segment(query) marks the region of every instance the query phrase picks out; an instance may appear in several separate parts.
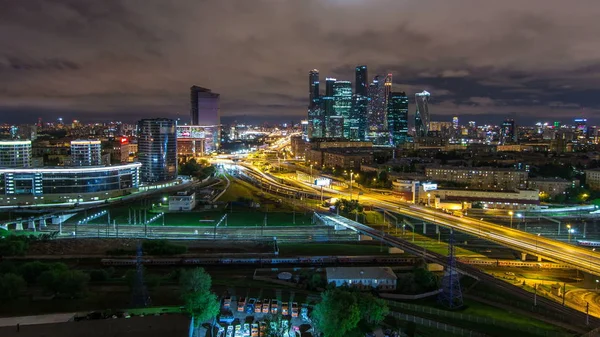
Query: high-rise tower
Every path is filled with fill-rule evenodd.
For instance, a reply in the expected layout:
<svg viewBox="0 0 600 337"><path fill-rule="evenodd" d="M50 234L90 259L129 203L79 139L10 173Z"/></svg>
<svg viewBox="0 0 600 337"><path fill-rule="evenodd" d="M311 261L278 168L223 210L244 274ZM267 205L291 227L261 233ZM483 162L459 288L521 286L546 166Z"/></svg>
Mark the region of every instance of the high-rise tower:
<svg viewBox="0 0 600 337"><path fill-rule="evenodd" d="M220 94L213 92L209 89L193 85L190 89L190 103L191 107L190 111L191 117L191 125L212 126L216 126L221 124L220 117Z"/></svg>
<svg viewBox="0 0 600 337"><path fill-rule="evenodd" d="M355 72L355 94L365 96L369 95L368 94L367 90L368 86L368 81L367 66L365 65L360 65L356 67Z"/></svg>
<svg viewBox="0 0 600 337"><path fill-rule="evenodd" d="M330 132L330 118L336 115L334 108L334 87L336 80L335 78L326 78L325 87L325 95L321 99L321 107L323 114L324 125L323 126L324 130L322 132L325 137L334 137Z"/></svg>
<svg viewBox="0 0 600 337"><path fill-rule="evenodd" d="M405 142L408 135L408 98L404 92L391 92L388 99L387 114L387 122L389 134L389 139L390 145L396 146Z"/></svg>
<svg viewBox="0 0 600 337"><path fill-rule="evenodd" d="M376 144L388 144L386 115L387 107L386 103L388 99L385 97L386 87L383 80L380 80L380 76L375 76L368 88L369 97L367 113L368 115L368 138Z"/></svg>
<svg viewBox="0 0 600 337"><path fill-rule="evenodd" d="M101 140L74 140L70 142L71 146L70 148L71 154L71 166L95 166L102 165L102 155Z"/></svg>
<svg viewBox="0 0 600 337"><path fill-rule="evenodd" d="M177 178L177 153L176 130L176 122L171 119L159 118L157 119L143 119L138 122L138 157L139 161L142 165L140 173L142 182L157 182L173 180Z"/></svg>
<svg viewBox="0 0 600 337"><path fill-rule="evenodd" d="M334 107L335 115L343 117L343 137L349 138L350 130L350 116L352 105L352 85L350 81L336 81L333 86Z"/></svg>
<svg viewBox="0 0 600 337"><path fill-rule="evenodd" d="M430 96L430 92L424 91L423 92L415 94L416 107L415 118L415 128L417 137L425 137L428 135L430 119L430 115L428 109L428 104Z"/></svg>
<svg viewBox="0 0 600 337"><path fill-rule="evenodd" d="M321 99L319 91L319 72L316 68L309 72L309 93L308 116L308 129L307 134L308 138L324 137L325 121L323 117L323 112L321 108Z"/></svg>

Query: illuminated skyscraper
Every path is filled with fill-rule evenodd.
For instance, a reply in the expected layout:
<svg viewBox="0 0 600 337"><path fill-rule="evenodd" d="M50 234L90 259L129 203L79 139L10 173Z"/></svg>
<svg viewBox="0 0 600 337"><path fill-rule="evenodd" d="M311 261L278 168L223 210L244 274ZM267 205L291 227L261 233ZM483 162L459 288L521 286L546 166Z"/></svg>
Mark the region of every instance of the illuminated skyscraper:
<svg viewBox="0 0 600 337"><path fill-rule="evenodd" d="M365 98L368 94L367 90L368 86L368 81L367 66L365 65L360 65L356 67L355 72L355 84L356 88L355 90L355 94L365 96Z"/></svg>
<svg viewBox="0 0 600 337"><path fill-rule="evenodd" d="M506 119L502 124L500 139L501 144L516 144L518 140L518 135L517 133L515 121L512 119Z"/></svg>
<svg viewBox="0 0 600 337"><path fill-rule="evenodd" d="M317 138L325 136L324 131L325 127L325 123L321 106L321 99L319 91L319 72L316 68L309 72L309 94L308 117L308 139Z"/></svg>
<svg viewBox="0 0 600 337"><path fill-rule="evenodd" d="M368 112L368 138L372 140L375 144L382 143L386 143L388 139L386 125L387 125L386 114L387 109L385 93L386 89L383 82L379 80L379 76L375 76L368 89L369 96L367 114Z"/></svg>
<svg viewBox="0 0 600 337"><path fill-rule="evenodd" d="M327 133L328 137L337 138L342 138L343 136L344 118L343 116L330 116L328 119L328 124L327 122L328 128Z"/></svg>
<svg viewBox="0 0 600 337"><path fill-rule="evenodd" d="M455 116L452 120L452 124L454 129L457 130L459 129L459 118Z"/></svg>
<svg viewBox="0 0 600 337"><path fill-rule="evenodd" d="M333 86L334 107L335 115L343 117L343 138L349 138L350 130L350 114L352 106L352 85L350 81L336 81Z"/></svg>
<svg viewBox="0 0 600 337"><path fill-rule="evenodd" d="M362 95L356 94L352 96L352 107L350 115L350 128L349 139L354 140L365 140L367 132L367 117L368 97Z"/></svg>
<svg viewBox="0 0 600 337"><path fill-rule="evenodd" d="M335 137L328 133L330 129L329 123L330 121L330 117L336 115L334 108L334 85L337 79L333 78L326 78L326 86L325 95L321 99L321 107L323 114L323 118L325 122L323 126L324 128L323 134L327 137Z"/></svg>
<svg viewBox="0 0 600 337"><path fill-rule="evenodd" d="M30 140L18 140L8 141L2 140L0 143L0 168L23 168L32 166L32 145Z"/></svg>
<svg viewBox="0 0 600 337"><path fill-rule="evenodd" d="M384 106L386 110L386 114L387 112L387 108L389 101L390 94L392 91L392 74L390 73L385 77L384 90L384 97L385 101ZM387 117L383 119L385 124L384 126L384 130L388 129L387 121Z"/></svg>
<svg viewBox="0 0 600 337"><path fill-rule="evenodd" d="M176 122L170 119L160 118L158 119L143 119L138 122L138 159L142 166L140 170L140 177L142 182L157 182L173 180L177 178L177 153L176 130Z"/></svg>
<svg viewBox="0 0 600 337"><path fill-rule="evenodd" d="M417 137L427 137L429 129L430 115L428 109L428 104L430 96L430 92L424 91L423 92L415 94L416 107L415 118L415 128Z"/></svg>
<svg viewBox="0 0 600 337"><path fill-rule="evenodd" d="M408 98L404 92L391 92L388 99L387 114L387 122L389 134L389 139L390 145L396 146L405 142L406 142L408 135Z"/></svg>

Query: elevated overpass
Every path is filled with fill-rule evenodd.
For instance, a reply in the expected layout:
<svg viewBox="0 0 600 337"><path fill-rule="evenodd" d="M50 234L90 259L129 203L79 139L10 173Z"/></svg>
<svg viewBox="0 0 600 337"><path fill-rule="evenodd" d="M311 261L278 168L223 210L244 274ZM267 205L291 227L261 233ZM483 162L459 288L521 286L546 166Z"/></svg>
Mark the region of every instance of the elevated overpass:
<svg viewBox="0 0 600 337"><path fill-rule="evenodd" d="M335 214L322 212L316 212L315 215L323 224L333 226L346 228L382 241L391 246L402 249L417 256L421 257L427 261L437 263L448 266L448 262L447 257L437 253L429 252L421 247L402 239ZM525 301L532 303L535 295L521 288L512 285L498 279L476 268L456 260L456 267L458 272L484 282L495 286L520 298ZM537 305L545 308L555 313L555 319L568 322L571 324L580 326L585 325L586 319L586 314L571 308L562 305L547 298L541 296L537 296ZM596 326L600 323L600 319L593 317L589 317L589 322L591 326Z"/></svg>

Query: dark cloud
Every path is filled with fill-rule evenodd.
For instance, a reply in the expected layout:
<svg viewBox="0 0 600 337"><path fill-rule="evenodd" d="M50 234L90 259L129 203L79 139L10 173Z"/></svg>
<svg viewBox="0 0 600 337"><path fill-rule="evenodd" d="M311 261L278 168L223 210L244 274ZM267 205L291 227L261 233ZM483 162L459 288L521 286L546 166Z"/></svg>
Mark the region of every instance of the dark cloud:
<svg viewBox="0 0 600 337"><path fill-rule="evenodd" d="M424 89L432 93L432 111L438 120L456 115L489 120L490 116L517 116L530 119L568 119L579 115L592 119L600 113L600 51L596 32L600 30L600 3L593 0L579 0L576 6L566 6L564 1L552 0L484 2L469 0L408 2L393 0L227 0L130 1L36 0L20 1L0 0L0 114L7 119L30 121L40 115L91 120L114 118L129 120L152 115L187 118L189 87L194 83L221 93L223 116L264 116L269 118L298 119L306 115L308 71L317 67L323 75L353 81L355 65L368 64L370 75L394 73L394 90L404 90L411 96Z"/></svg>

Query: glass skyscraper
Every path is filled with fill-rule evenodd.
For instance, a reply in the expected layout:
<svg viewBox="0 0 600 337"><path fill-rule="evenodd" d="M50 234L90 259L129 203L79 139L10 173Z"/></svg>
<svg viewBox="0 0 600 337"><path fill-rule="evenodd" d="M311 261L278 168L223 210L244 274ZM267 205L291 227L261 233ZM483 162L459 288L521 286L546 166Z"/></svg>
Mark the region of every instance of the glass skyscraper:
<svg viewBox="0 0 600 337"><path fill-rule="evenodd" d="M423 92L415 94L416 107L415 118L415 128L417 137L427 137L429 131L430 115L428 109L428 104L430 96L430 92L424 91Z"/></svg>
<svg viewBox="0 0 600 337"><path fill-rule="evenodd" d="M140 170L140 177L142 182L149 183L168 181L176 179L177 175L177 151L176 128L176 122L171 119L158 118L160 119L143 119L138 122L138 158L142 166Z"/></svg>
<svg viewBox="0 0 600 337"><path fill-rule="evenodd" d="M335 137L327 132L331 129L329 125L330 121L330 117L335 116L336 114L334 108L334 85L337 79L333 78L326 78L325 87L326 87L325 94L321 99L321 103L323 114L323 119L325 123L324 127L325 129L324 133L325 137Z"/></svg>
<svg viewBox="0 0 600 337"><path fill-rule="evenodd" d="M383 145L388 143L387 130L387 120L386 116L387 108L386 88L388 88L380 78L380 76L375 76L368 88L369 97L367 113L368 115L368 137L375 144Z"/></svg>
<svg viewBox="0 0 600 337"><path fill-rule="evenodd" d="M221 124L220 117L220 94L214 93L209 89L197 86L192 86L190 89L190 100L191 108L190 112L191 116L191 125L212 126Z"/></svg>
<svg viewBox="0 0 600 337"><path fill-rule="evenodd" d="M389 134L389 139L390 145L396 146L405 142L406 142L408 135L408 98L404 92L391 92L388 98L387 115L387 122Z"/></svg>
<svg viewBox="0 0 600 337"><path fill-rule="evenodd" d="M368 79L367 66L365 65L360 65L356 67L355 72L355 84L356 88L355 90L355 94L365 96L369 95L368 94L367 90L368 86Z"/></svg>
<svg viewBox="0 0 600 337"><path fill-rule="evenodd" d="M350 132L350 114L352 106L352 85L350 81L336 81L333 86L334 106L335 115L343 117L343 137L349 138Z"/></svg>
<svg viewBox="0 0 600 337"><path fill-rule="evenodd" d="M321 99L319 89L319 72L316 68L309 72L309 93L308 116L308 138L317 138L325 136L324 132L325 126L325 121L323 117L323 113L321 107Z"/></svg>

